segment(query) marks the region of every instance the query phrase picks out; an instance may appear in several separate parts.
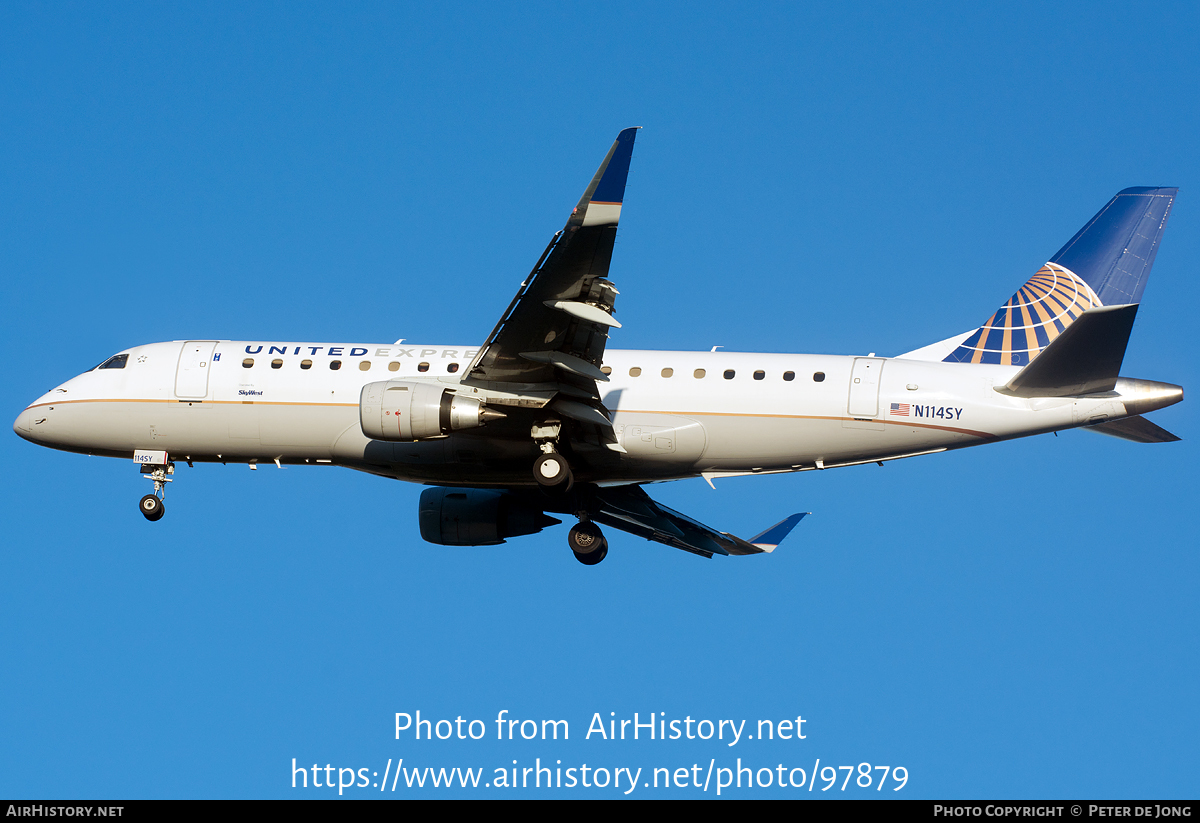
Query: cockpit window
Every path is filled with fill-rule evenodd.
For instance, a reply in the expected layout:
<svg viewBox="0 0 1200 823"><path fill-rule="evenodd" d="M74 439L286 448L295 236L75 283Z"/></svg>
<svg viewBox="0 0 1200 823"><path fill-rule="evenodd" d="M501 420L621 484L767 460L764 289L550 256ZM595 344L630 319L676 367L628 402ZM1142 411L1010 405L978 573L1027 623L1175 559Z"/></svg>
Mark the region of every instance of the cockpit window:
<svg viewBox="0 0 1200 823"><path fill-rule="evenodd" d="M128 353L114 355L96 368L99 369L121 369L125 368L129 356Z"/></svg>

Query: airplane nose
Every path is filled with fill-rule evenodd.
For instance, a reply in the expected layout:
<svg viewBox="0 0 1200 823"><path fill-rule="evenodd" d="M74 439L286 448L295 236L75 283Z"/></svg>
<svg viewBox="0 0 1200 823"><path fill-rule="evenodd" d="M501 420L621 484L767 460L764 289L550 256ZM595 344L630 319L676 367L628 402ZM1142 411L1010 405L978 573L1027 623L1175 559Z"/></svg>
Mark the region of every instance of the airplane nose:
<svg viewBox="0 0 1200 823"><path fill-rule="evenodd" d="M13 425L13 429L16 434L28 440L29 436L32 432L32 412L27 408L20 413Z"/></svg>

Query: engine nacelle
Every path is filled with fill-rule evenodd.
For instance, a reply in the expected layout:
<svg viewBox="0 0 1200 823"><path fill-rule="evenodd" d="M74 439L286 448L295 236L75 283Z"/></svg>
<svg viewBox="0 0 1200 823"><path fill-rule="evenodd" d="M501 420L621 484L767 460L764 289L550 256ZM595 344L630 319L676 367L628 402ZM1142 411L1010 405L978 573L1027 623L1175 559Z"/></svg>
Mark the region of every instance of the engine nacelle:
<svg viewBox="0 0 1200 823"><path fill-rule="evenodd" d="M386 381L367 384L360 393L360 422L363 433L371 439L395 442L408 442L444 436L452 431L476 427L491 419L503 417L502 413L485 408L479 400L458 394L440 385L420 382Z"/></svg>
<svg viewBox="0 0 1200 823"><path fill-rule="evenodd" d="M562 522L537 509L521 504L511 493L480 489L433 487L422 492L419 504L419 523L422 539L440 545L463 546L496 545L505 542L505 538L537 533L546 527Z"/></svg>

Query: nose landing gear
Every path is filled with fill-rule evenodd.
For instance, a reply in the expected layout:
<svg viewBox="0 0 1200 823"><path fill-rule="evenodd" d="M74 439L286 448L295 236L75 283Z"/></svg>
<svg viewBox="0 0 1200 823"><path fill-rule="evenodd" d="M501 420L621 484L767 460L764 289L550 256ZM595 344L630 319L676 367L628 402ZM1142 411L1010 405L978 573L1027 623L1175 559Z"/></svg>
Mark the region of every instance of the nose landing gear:
<svg viewBox="0 0 1200 823"><path fill-rule="evenodd" d="M581 519L580 523L571 529L568 536L568 542L577 560L586 565L595 565L599 563L607 556L608 544L599 527L585 519Z"/></svg>
<svg viewBox="0 0 1200 823"><path fill-rule="evenodd" d="M164 462L142 463L140 469L142 474L154 482L154 492L146 495L139 501L139 510L148 521L154 522L159 520L165 515L165 508L164 504L166 483L173 482L167 475L174 474L175 467L173 462L168 460ZM166 452L152 453L156 456L160 454L165 461Z"/></svg>

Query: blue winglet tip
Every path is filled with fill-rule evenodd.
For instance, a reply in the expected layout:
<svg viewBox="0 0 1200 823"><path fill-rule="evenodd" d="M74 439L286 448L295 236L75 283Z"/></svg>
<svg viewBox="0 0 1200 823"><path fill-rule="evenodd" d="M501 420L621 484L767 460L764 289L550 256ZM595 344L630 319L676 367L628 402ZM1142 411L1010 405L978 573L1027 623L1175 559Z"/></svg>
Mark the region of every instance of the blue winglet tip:
<svg viewBox="0 0 1200 823"><path fill-rule="evenodd" d="M622 202L631 160L634 141L637 131L642 127L631 127L620 131L616 141L616 146L605 170L604 174L591 198L593 202L618 203Z"/></svg>
<svg viewBox="0 0 1200 823"><path fill-rule="evenodd" d="M787 536L798 523L811 512L804 512L791 515L763 532L746 541L766 551L773 551Z"/></svg>

